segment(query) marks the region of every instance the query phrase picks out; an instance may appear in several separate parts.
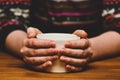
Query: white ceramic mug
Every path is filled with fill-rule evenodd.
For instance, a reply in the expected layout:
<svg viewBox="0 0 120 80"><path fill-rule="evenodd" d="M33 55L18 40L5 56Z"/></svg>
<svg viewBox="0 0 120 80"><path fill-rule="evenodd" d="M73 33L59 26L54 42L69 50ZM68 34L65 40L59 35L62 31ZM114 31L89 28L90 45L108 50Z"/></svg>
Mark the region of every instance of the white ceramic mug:
<svg viewBox="0 0 120 80"><path fill-rule="evenodd" d="M65 41L70 40L77 40L81 38L73 34L65 33L44 33L42 34L38 34L37 37L38 38L44 39L53 40L56 42L56 48L62 48L64 45ZM58 58L58 60L54 61L52 66L45 70L48 72L59 73L64 73L68 71L65 69L65 63L61 62Z"/></svg>

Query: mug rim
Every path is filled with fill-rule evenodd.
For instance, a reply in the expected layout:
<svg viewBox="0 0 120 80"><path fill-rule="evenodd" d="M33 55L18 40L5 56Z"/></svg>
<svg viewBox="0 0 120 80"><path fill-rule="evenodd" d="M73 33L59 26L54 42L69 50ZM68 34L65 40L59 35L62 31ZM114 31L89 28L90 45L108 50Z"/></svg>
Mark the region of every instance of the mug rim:
<svg viewBox="0 0 120 80"><path fill-rule="evenodd" d="M75 40L80 39L80 37L74 34L66 33L40 33L42 34L38 34L36 37L38 38L50 40L60 41L71 40ZM58 36L59 36L59 37L58 38ZM57 38L56 39L56 37L57 37Z"/></svg>

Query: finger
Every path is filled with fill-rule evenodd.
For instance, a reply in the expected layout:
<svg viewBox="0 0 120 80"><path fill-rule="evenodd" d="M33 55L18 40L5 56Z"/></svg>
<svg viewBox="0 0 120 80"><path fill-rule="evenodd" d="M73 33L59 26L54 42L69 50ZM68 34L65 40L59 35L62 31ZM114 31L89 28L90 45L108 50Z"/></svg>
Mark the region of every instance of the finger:
<svg viewBox="0 0 120 80"><path fill-rule="evenodd" d="M33 66L29 65L35 70L40 71L45 71L48 67L52 66L52 62L50 61L48 61L40 65L35 66L31 65Z"/></svg>
<svg viewBox="0 0 120 80"><path fill-rule="evenodd" d="M78 40L72 40L68 41L65 43L65 47L70 48L75 48L80 49L80 48L84 49L88 47L89 47L89 43L88 39L82 39Z"/></svg>
<svg viewBox="0 0 120 80"><path fill-rule="evenodd" d="M72 34L74 34L83 38L87 38L88 34L83 30L77 30Z"/></svg>
<svg viewBox="0 0 120 80"><path fill-rule="evenodd" d="M31 38L33 39L25 39L23 42L23 46L25 46L35 48L46 48L55 47L55 42L51 40L47 40L41 39Z"/></svg>
<svg viewBox="0 0 120 80"><path fill-rule="evenodd" d="M89 52L88 50L74 49L69 49L65 48L61 50L60 53L62 55L71 57L76 58L82 58L91 57L92 55L92 50L91 52L89 48Z"/></svg>
<svg viewBox="0 0 120 80"><path fill-rule="evenodd" d="M50 56L57 55L57 50L52 48L46 49L34 49L25 47L20 50L20 51L23 56L33 57L40 56Z"/></svg>
<svg viewBox="0 0 120 80"><path fill-rule="evenodd" d="M57 59L59 57L55 56L44 56L42 57L24 57L24 59L23 59L25 63L29 64L30 65L40 65L48 61L53 61Z"/></svg>
<svg viewBox="0 0 120 80"><path fill-rule="evenodd" d="M70 72L78 72L83 70L83 67L77 67L70 65L66 65L66 69Z"/></svg>
<svg viewBox="0 0 120 80"><path fill-rule="evenodd" d="M28 38L35 38L37 34L43 33L41 31L36 28L30 27L27 29Z"/></svg>
<svg viewBox="0 0 120 80"><path fill-rule="evenodd" d="M88 58L81 59L73 58L65 56L61 56L60 59L61 61L69 65L72 65L78 67L86 65L88 61Z"/></svg>

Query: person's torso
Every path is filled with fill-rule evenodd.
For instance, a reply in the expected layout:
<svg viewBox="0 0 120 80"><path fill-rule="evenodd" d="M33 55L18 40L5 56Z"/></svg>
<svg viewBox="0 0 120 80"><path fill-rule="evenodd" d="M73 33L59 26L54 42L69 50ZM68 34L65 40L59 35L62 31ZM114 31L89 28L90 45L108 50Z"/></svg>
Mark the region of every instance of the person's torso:
<svg viewBox="0 0 120 80"><path fill-rule="evenodd" d="M77 29L83 29L87 31L87 32L91 34L95 34L99 33L99 32L102 27L100 24L101 24L101 15L102 1L100 0L33 0L32 3L31 8L32 24L38 24L34 26L38 26L45 32L72 32Z"/></svg>

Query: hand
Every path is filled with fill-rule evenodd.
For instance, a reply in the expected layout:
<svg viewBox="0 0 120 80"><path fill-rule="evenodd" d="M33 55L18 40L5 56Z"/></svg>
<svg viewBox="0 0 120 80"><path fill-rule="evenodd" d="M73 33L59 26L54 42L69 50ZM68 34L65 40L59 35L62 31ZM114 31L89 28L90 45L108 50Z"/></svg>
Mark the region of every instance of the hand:
<svg viewBox="0 0 120 80"><path fill-rule="evenodd" d="M75 72L83 70L84 66L88 63L92 55L92 52L90 48L90 44L87 38L87 33L85 31L81 30L77 30L72 34L75 34L81 37L81 39L79 40L75 40L67 41L65 45L65 49L64 47L60 52L62 56L61 55L60 60L66 63L66 68L69 70L67 71L74 72Z"/></svg>
<svg viewBox="0 0 120 80"><path fill-rule="evenodd" d="M24 62L30 67L31 67L36 70L39 71L45 70L46 68L52 65L52 61L57 59L58 58L57 54L57 50L54 49L55 45L55 42L51 40L49 40L39 39L35 38L37 34L41 33L42 32L35 28L28 28L27 33L28 31L28 36L29 38L24 40L23 43L21 50L21 53L23 57Z"/></svg>

